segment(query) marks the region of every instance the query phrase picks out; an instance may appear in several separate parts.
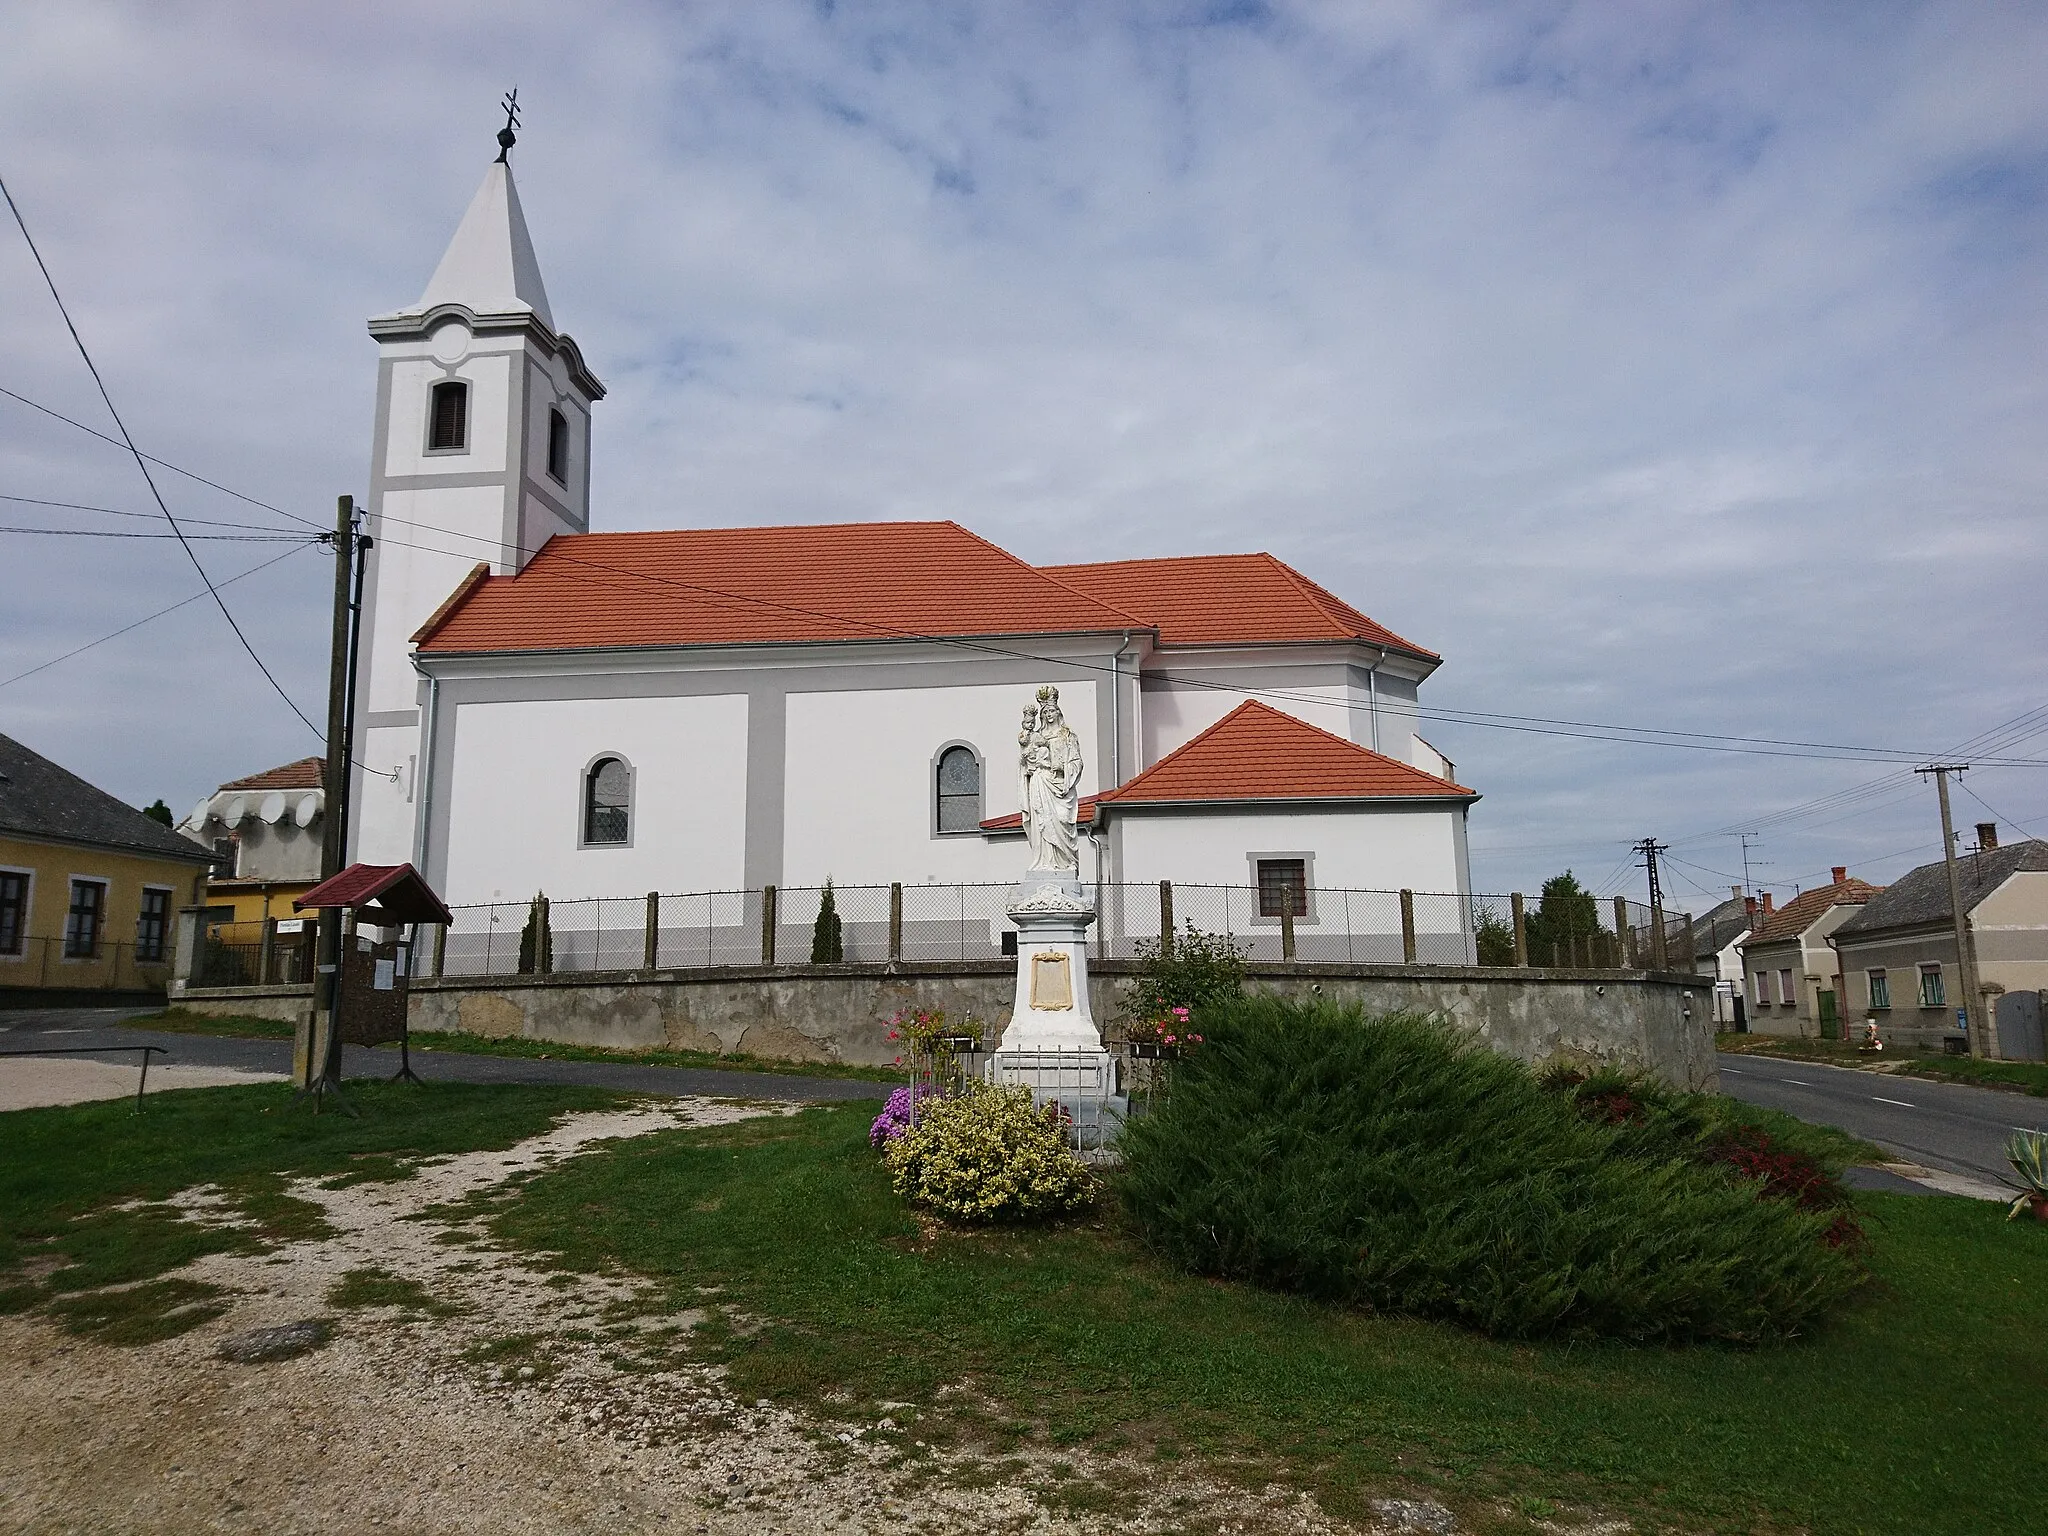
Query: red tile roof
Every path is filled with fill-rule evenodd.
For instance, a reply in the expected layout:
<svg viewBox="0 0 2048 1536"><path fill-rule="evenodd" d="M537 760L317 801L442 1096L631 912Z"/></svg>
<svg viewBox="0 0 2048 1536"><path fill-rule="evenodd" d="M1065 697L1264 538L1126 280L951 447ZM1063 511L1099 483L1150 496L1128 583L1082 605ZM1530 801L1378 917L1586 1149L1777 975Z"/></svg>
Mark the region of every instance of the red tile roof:
<svg viewBox="0 0 2048 1536"><path fill-rule="evenodd" d="M1818 887L1804 892L1769 916L1757 931L1743 942L1751 946L1787 939L1803 932L1834 906L1845 905L1861 906L1885 889L1852 877L1840 883Z"/></svg>
<svg viewBox="0 0 2048 1536"><path fill-rule="evenodd" d="M980 825L984 831L1022 831L1021 812L1013 812L1006 815L983 820ZM1086 796L1079 801L1077 809L1077 822L1081 825L1091 825L1095 817L1098 796Z"/></svg>
<svg viewBox="0 0 2048 1536"><path fill-rule="evenodd" d="M1477 798L1475 792L1344 739L1255 700L1250 700L1122 786L1101 796L1102 803L1115 806L1177 802L1373 798Z"/></svg>
<svg viewBox="0 0 2048 1536"><path fill-rule="evenodd" d="M1046 567L1046 573L1106 604L1139 614L1169 644L1218 644L1357 639L1436 660L1435 654L1396 635L1268 553L1185 557Z"/></svg>
<svg viewBox="0 0 2048 1536"><path fill-rule="evenodd" d="M219 791L240 790L272 790L322 788L324 781L324 758L308 757L272 769L222 784Z"/></svg>
<svg viewBox="0 0 2048 1536"><path fill-rule="evenodd" d="M1046 634L1148 627L1133 615L1048 576L951 521L659 531L556 536L517 574L478 581L420 634L423 652L450 652L879 639L926 635Z"/></svg>

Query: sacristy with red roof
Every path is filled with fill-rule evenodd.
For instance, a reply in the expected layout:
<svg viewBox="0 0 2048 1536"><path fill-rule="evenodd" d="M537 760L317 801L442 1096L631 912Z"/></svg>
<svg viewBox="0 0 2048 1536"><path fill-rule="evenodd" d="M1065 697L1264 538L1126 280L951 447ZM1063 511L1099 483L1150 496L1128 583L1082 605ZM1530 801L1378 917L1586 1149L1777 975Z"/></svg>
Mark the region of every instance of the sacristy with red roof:
<svg viewBox="0 0 2048 1536"><path fill-rule="evenodd" d="M1265 551L1035 565L955 520L609 531L595 527L589 499L593 412L605 391L549 304L508 162L494 162L418 302L369 322L381 356L367 515L368 559L350 859L415 865L452 904L820 885L1010 882L1020 873L1018 750L1020 712L1050 685L1082 742L1086 878L1239 886L1316 921L1301 888L1466 892L1465 816L1477 796L1416 730L1419 691L1441 658Z"/></svg>

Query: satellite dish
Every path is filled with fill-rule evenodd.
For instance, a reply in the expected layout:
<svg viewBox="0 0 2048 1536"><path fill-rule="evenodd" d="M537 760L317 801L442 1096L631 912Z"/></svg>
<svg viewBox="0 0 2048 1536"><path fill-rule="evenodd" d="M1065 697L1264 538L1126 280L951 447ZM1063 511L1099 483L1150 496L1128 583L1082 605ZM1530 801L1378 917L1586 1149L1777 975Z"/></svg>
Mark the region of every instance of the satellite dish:
<svg viewBox="0 0 2048 1536"><path fill-rule="evenodd" d="M196 829L203 828L211 813L212 797L208 796L196 804L188 819L188 823Z"/></svg>
<svg viewBox="0 0 2048 1536"><path fill-rule="evenodd" d="M248 814L248 797L244 795L236 795L228 801L222 813L222 820L230 827L238 825Z"/></svg>
<svg viewBox="0 0 2048 1536"><path fill-rule="evenodd" d="M318 793L304 795L300 800L293 819L300 828L307 828L319 816L322 806L322 796Z"/></svg>
<svg viewBox="0 0 2048 1536"><path fill-rule="evenodd" d="M275 825L283 820L286 810L286 798L281 792L272 791L263 797L258 810L258 815L263 822Z"/></svg>

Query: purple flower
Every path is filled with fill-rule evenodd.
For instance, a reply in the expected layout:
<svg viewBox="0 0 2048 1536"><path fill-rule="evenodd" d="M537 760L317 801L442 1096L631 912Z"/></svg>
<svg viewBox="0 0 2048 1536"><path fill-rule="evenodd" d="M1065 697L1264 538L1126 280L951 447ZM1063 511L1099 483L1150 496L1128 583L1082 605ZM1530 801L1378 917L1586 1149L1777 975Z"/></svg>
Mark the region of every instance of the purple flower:
<svg viewBox="0 0 2048 1536"><path fill-rule="evenodd" d="M870 1145L876 1148L900 1137L910 1128L916 1101L940 1095L940 1090L929 1084L918 1084L915 1091L908 1085L895 1089L889 1097L882 1112L871 1125Z"/></svg>

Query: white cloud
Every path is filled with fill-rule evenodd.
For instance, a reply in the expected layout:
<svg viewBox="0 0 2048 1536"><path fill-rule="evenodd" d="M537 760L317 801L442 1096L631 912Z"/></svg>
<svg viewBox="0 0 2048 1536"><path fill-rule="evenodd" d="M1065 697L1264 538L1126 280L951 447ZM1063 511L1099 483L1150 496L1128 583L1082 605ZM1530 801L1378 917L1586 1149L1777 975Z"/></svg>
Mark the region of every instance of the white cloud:
<svg viewBox="0 0 2048 1536"><path fill-rule="evenodd" d="M528 110L517 173L556 311L611 387L596 429L598 522L609 527L949 515L1036 560L1267 547L1447 659L1428 696L1472 708L1933 750L2039 702L2045 230L2048 226L2048 21L2016 7L1345 7L612 6L567 26L558 7L159 8L10 5L0 69L0 162L144 446L316 520L365 479L372 370L362 319L416 296L490 154L496 96L515 81ZM1860 765L1682 754L1440 725L1428 729L1486 796L1474 821L1481 884L1528 886L1567 860L1595 879L1645 832L1678 840L1873 776ZM127 797L187 802L212 783L311 747L200 605L0 693L0 726ZM0 536L1 677L191 591L173 546ZM132 463L0 399L0 491L142 509ZM18 243L0 239L0 384L97 421L95 399ZM235 607L309 712L320 691L325 579L314 555L234 588ZM1782 882L1934 840L1923 796L1848 821L1777 828L1767 854ZM2048 832L2048 779L2019 769L1981 777L1982 793ZM179 511L226 518L238 504L171 479ZM216 545L224 572L268 547Z"/></svg>

